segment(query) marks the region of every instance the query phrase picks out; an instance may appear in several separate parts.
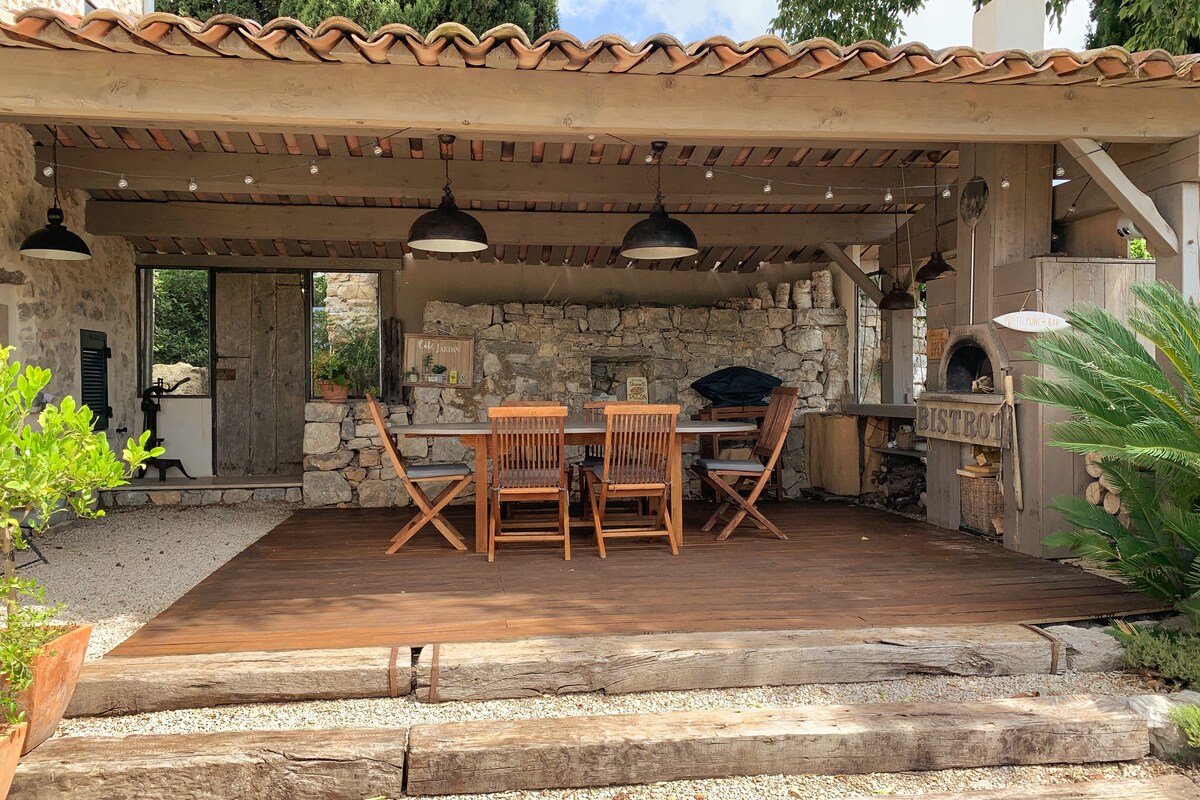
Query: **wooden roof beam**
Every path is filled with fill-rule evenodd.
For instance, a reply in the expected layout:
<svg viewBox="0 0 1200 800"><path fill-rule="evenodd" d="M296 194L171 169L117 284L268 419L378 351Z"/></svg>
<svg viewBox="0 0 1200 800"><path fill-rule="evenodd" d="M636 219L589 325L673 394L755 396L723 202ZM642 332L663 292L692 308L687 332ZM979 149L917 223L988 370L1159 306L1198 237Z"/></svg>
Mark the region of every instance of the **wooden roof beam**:
<svg viewBox="0 0 1200 800"><path fill-rule="evenodd" d="M248 239L267 238L345 241L404 241L412 222L427 209L323 206L280 206L245 204L164 202L126 202L89 200L85 216L85 229L95 235ZM736 213L682 215L704 245L796 246L835 239L867 243L881 241L890 234L893 224L891 214L780 214ZM618 245L631 225L646 215L621 213L477 211L472 214L484 225L492 244L571 245Z"/></svg>
<svg viewBox="0 0 1200 800"><path fill-rule="evenodd" d="M171 58L113 53L50 51L0 47L0 120L223 130L238 124L263 132L304 129L385 130L434 129L486 139L503 133L560 135L567 131L628 138L655 135L694 145L771 138L779 145L802 141L1058 142L1086 130L1090 137L1108 141L1173 141L1200 134L1194 102L1181 101L1179 92L1081 84L1068 86L759 79L620 74L600 75L538 70L438 69L397 65L309 64L229 58ZM1128 108L1138 108L1136 119L1129 118Z"/></svg>
<svg viewBox="0 0 1200 800"><path fill-rule="evenodd" d="M114 173L131 175L131 186L139 190L185 192L191 176L204 193L346 196L420 198L440 198L445 174L442 160L365 157L336 157L319 160L319 174L310 174L308 157L75 148L60 148L57 153L59 187L103 191L115 187ZM826 186L860 188L836 188L838 204L879 204L885 191L907 182L931 183L933 170L911 168L903 179L900 168L843 167L741 167L736 175L718 173L708 181L701 166L663 168L663 190L669 203L718 203L825 204ZM645 164L625 165L454 160L450 168L457 200L635 203L653 201L654 189ZM35 149L39 165L55 159L49 147ZM908 193L915 198L932 198L933 188L914 188ZM38 168L34 176L45 186L52 182ZM773 180L771 195L761 190L766 180ZM243 183L246 174L256 177L252 188Z"/></svg>
<svg viewBox="0 0 1200 800"><path fill-rule="evenodd" d="M884 295L882 290L861 268L860 264L853 258L838 244L831 242L823 242L820 246L826 255L878 306Z"/></svg>
<svg viewBox="0 0 1200 800"><path fill-rule="evenodd" d="M1128 215L1156 251L1173 255L1179 254L1179 239L1171 225L1164 219L1151 198L1139 189L1095 139L1085 138L1069 138L1062 142L1064 148L1087 172L1092 179L1110 198L1123 213Z"/></svg>

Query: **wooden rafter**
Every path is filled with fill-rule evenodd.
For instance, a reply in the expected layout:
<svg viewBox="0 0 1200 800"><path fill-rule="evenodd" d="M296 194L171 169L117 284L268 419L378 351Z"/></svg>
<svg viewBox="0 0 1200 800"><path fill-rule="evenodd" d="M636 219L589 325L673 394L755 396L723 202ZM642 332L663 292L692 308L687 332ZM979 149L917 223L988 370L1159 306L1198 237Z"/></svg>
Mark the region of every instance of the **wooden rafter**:
<svg viewBox="0 0 1200 800"><path fill-rule="evenodd" d="M861 268L858 262L854 259L839 245L832 242L822 242L821 249L877 306L884 296L881 289Z"/></svg>
<svg viewBox="0 0 1200 800"><path fill-rule="evenodd" d="M86 212L86 229L95 235L253 239L267 236L280 239L348 241L403 241L412 223L425 209L318 206L275 206L216 203L182 203L114 202L89 200ZM685 216L701 242L709 246L718 244L765 246L817 243L831 239L865 244L884 240L893 228L892 215L879 214L694 214ZM555 246L619 244L630 225L645 218L642 214L496 211L474 212L494 244L531 244Z"/></svg>

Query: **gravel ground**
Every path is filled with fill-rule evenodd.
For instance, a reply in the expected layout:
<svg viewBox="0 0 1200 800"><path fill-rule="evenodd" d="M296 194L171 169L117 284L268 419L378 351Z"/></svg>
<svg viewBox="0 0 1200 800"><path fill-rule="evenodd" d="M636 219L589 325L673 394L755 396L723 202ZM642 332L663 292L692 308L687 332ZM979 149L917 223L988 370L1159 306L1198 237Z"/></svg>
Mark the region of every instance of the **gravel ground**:
<svg viewBox="0 0 1200 800"><path fill-rule="evenodd" d="M51 563L34 565L22 570L21 575L36 578L45 588L48 601L67 604L64 620L92 623L93 631L88 650L88 660L98 658L130 635L216 569L293 513L297 507L289 504L247 504L235 506L163 507L150 506L127 510L113 509L99 519L81 520L53 529L37 542Z"/></svg>

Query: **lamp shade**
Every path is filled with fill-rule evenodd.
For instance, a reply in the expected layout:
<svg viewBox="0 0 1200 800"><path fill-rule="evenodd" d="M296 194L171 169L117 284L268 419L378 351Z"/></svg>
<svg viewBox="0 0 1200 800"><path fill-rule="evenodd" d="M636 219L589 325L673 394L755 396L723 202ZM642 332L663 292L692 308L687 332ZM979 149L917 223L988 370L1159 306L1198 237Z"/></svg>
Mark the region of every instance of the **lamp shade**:
<svg viewBox="0 0 1200 800"><path fill-rule="evenodd" d="M879 303L878 308L882 310L904 310L913 309L917 306L915 300L910 292L902 288L898 285L894 285L893 288L886 293Z"/></svg>
<svg viewBox="0 0 1200 800"><path fill-rule="evenodd" d="M47 225L29 235L23 242L19 250L22 255L34 258L58 260L86 260L92 257L90 250L82 238L68 229L63 223L65 217L61 208L53 207L47 211Z"/></svg>
<svg viewBox="0 0 1200 800"><path fill-rule="evenodd" d="M409 232L408 243L410 247L430 252L447 253L466 253L477 252L487 249L488 243L486 232L481 223L471 215L459 209L448 187L439 206L416 219Z"/></svg>
<svg viewBox="0 0 1200 800"><path fill-rule="evenodd" d="M955 273L955 269L950 264L946 262L941 252L934 250L928 262L920 268L916 274L915 279L918 283L926 283Z"/></svg>
<svg viewBox="0 0 1200 800"><path fill-rule="evenodd" d="M685 223L668 215L660 203L654 209L647 219L635 223L627 232L623 240L620 253L624 257L642 260L665 260L688 257L697 254L699 250L695 234Z"/></svg>

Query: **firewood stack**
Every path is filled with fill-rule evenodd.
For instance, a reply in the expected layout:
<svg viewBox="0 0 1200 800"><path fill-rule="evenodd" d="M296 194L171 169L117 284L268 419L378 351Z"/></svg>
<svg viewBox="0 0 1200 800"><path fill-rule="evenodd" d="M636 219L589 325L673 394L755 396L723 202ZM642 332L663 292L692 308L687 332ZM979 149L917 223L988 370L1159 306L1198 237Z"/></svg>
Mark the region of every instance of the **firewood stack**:
<svg viewBox="0 0 1200 800"><path fill-rule="evenodd" d="M1088 475L1095 479L1086 487L1084 495L1086 500L1093 505L1102 506L1106 512L1114 516L1123 515L1125 510L1120 495L1119 489L1112 484L1104 474L1100 466L1101 456L1097 454L1086 454L1085 459L1085 468Z"/></svg>
<svg viewBox="0 0 1200 800"><path fill-rule="evenodd" d="M924 503L924 494L926 490L926 474L924 465L919 460L897 457L885 458L883 464L872 473L872 481L879 488L877 500L880 504L887 508L908 513L918 512Z"/></svg>

